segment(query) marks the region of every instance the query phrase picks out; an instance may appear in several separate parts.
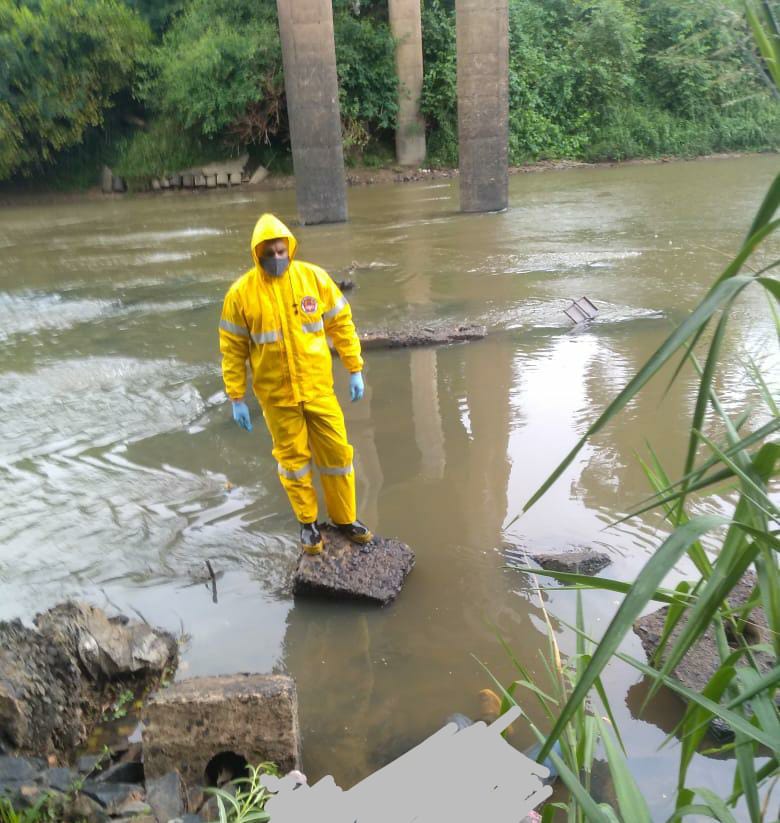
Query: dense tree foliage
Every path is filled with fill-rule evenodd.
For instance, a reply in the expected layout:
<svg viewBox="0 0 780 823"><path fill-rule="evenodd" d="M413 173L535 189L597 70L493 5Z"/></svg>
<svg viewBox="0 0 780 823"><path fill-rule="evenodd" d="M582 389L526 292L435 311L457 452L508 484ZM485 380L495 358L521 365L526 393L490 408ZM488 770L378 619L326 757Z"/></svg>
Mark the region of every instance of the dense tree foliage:
<svg viewBox="0 0 780 823"><path fill-rule="evenodd" d="M94 167L95 134L113 105L113 127L102 139L118 168L133 177L154 174L203 157L250 149L265 159L290 155L283 73L275 0L0 0L0 178L36 170L67 148L83 145L82 151ZM780 103L761 82L759 61L750 41L740 0L510 0L510 158L513 163L548 157L600 159L777 147L780 137ZM397 84L386 0L333 0L342 121L349 161L390 156L397 106ZM457 106L454 2L450 0L423 0L423 24L425 76L423 97L431 163L457 163Z"/></svg>
<svg viewBox="0 0 780 823"><path fill-rule="evenodd" d="M129 85L139 57L148 44L150 33L147 25L123 4L113 0L38 0L26 3L0 0L0 180L16 172L29 173L55 157L57 153L79 143L88 128L100 125L113 95Z"/></svg>
<svg viewBox="0 0 780 823"><path fill-rule="evenodd" d="M780 141L780 107L760 85L741 4L718 0L510 0L510 158L513 164L544 157L608 159L666 154L691 155L723 150L776 147ZM454 12L441 0L427 0L424 15L426 72L423 107L432 130L429 147L433 162L452 163L457 161L456 69L454 43Z"/></svg>

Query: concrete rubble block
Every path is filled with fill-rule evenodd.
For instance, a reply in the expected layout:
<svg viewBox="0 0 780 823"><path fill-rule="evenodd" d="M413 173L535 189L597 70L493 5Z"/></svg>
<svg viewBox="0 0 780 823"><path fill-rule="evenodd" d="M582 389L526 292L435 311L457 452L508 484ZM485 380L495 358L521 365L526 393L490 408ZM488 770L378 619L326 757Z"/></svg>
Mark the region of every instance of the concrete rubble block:
<svg viewBox="0 0 780 823"><path fill-rule="evenodd" d="M153 191L157 191L161 190L161 184L159 179L155 178L151 180L151 188Z"/></svg>
<svg viewBox="0 0 780 823"><path fill-rule="evenodd" d="M190 173L184 173L182 176L182 187L189 189L194 187L194 182L195 178L194 174Z"/></svg>
<svg viewBox="0 0 780 823"><path fill-rule="evenodd" d="M674 678L693 691L701 693L721 664L714 629L710 626L683 658L673 671ZM633 628L640 640L649 660L653 660L662 637L668 606L636 619ZM750 612L749 625L751 633L747 641L754 645L761 644L772 646L772 635L762 606L757 606ZM750 571L737 583L728 599L732 608L736 609L744 605L749 599L756 583L756 576ZM777 664L774 654L754 649L753 654L760 674L768 674ZM717 738L726 739L733 738L733 730L718 718L713 718L709 726ZM680 620L670 635L660 662L665 662L666 657L685 627L686 621ZM780 705L780 692L775 699ZM736 643L731 646L737 648Z"/></svg>
<svg viewBox="0 0 780 823"><path fill-rule="evenodd" d="M406 578L413 568L415 560L414 552L401 541L376 536L369 544L362 546L348 540L332 527L324 526L322 530L325 547L323 553L313 556L301 552L294 577L294 590L296 594L315 593L344 598L367 599L386 606L399 595Z"/></svg>
<svg viewBox="0 0 780 823"><path fill-rule="evenodd" d="M460 325L443 327L416 327L404 330L391 331L385 330L377 330L360 333L361 346L366 349L393 348L402 348L423 346L440 345L480 340L487 336L487 327L479 325Z"/></svg>
<svg viewBox="0 0 780 823"><path fill-rule="evenodd" d="M169 180L172 188L177 188L177 189L182 187L182 174L175 174L170 176Z"/></svg>
<svg viewBox="0 0 780 823"><path fill-rule="evenodd" d="M111 169L104 165L101 172L101 188L103 193L111 193L113 190L113 173Z"/></svg>
<svg viewBox="0 0 780 823"><path fill-rule="evenodd" d="M216 174L207 174L206 177L206 184L208 188L215 188L217 185L217 178Z"/></svg>
<svg viewBox="0 0 780 823"><path fill-rule="evenodd" d="M531 555L534 560L543 568L547 570L573 573L593 576L611 563L611 559L608 555L587 549L572 550L560 553L540 553Z"/></svg>
<svg viewBox="0 0 780 823"><path fill-rule="evenodd" d="M205 175L201 174L195 175L194 184L196 188L201 188L206 186L206 179Z"/></svg>
<svg viewBox="0 0 780 823"><path fill-rule="evenodd" d="M240 176L244 171L249 159L248 153L244 153L235 159L212 163L203 166L201 170L204 175L215 175L223 174Z"/></svg>
<svg viewBox="0 0 780 823"><path fill-rule="evenodd" d="M249 185L257 185L263 182L269 175L268 169L261 165L253 172L249 180Z"/></svg>
<svg viewBox="0 0 780 823"><path fill-rule="evenodd" d="M237 674L223 676L194 678L181 681L153 695L145 707L143 718L144 763L147 780L161 777L178 768L188 785L214 785L224 762L230 764L238 759L252 765L271 760L284 772L300 767L300 737L296 688L292 678L282 675Z"/></svg>
<svg viewBox="0 0 780 823"><path fill-rule="evenodd" d="M146 779L146 801L149 805L156 819L160 821L168 821L172 819L179 818L187 812L187 795L186 788L178 771L172 771L158 778Z"/></svg>
<svg viewBox="0 0 780 823"><path fill-rule="evenodd" d="M240 174L229 174L229 184L232 186L236 185L240 185L243 181L245 175L238 173Z"/></svg>
<svg viewBox="0 0 780 823"><path fill-rule="evenodd" d="M125 192L126 188L124 180L120 177L114 175L112 179L112 191L116 193L121 193Z"/></svg>
<svg viewBox="0 0 780 823"><path fill-rule="evenodd" d="M229 174L225 172L220 172L216 174L216 182L217 186L229 186Z"/></svg>
<svg viewBox="0 0 780 823"><path fill-rule="evenodd" d="M161 187L161 188L166 190L170 189L171 185L169 179L166 177L162 177L160 181Z"/></svg>

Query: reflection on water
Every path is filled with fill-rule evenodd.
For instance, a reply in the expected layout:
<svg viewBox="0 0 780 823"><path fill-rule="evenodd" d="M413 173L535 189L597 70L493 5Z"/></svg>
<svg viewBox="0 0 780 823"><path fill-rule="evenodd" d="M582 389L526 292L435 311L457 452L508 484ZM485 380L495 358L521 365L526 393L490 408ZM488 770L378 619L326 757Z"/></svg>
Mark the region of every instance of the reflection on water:
<svg viewBox="0 0 780 823"><path fill-rule="evenodd" d="M344 405L356 457L360 514L381 533L398 536L415 548L418 563L398 603L387 609L290 598L289 585L297 554L294 525L270 455L270 439L253 400L254 433L233 426L222 392L215 327L226 287L249 264L248 241L257 215L271 209L294 224L293 193L188 193L55 204L29 202L0 214L0 618L27 616L67 595L142 613L146 619L191 636L180 676L220 672L287 670L297 678L306 769L313 779L330 772L346 787L432 733L454 711L477 715L479 690L490 684L473 653L503 679L513 675L498 634L532 672L543 677L546 642L532 581L514 567L527 549L590 545L611 554L610 575L631 581L664 532L657 515L606 528L649 492L635 456L650 440L670 472L679 471L685 412L694 398L690 375L667 394L658 380L579 456L544 499L519 520L522 505L683 312L695 304L744 233L776 159L765 158L561 172L513 177L510 209L499 215L460 215L451 183L353 189L347 225L296 228L302 256L357 284L349 296L360 327L395 327L408 323L481 322L491 329L487 340L462 346L368 353L364 402ZM607 685L641 785L659 817L669 808L671 754L656 754L680 707L672 700L637 719L639 677L621 663L608 671ZM727 345L728 370L716 387L728 409L741 408L747 384L743 363L751 354L777 386L780 363L764 341L775 332L764 301L751 296L738 308ZM692 767L693 784L714 787L731 779L733 762L697 756ZM618 598L590 593L586 598L588 628L597 634L613 614ZM598 319L573 330L562 309L585 294L599 306ZM550 590L544 604L562 621L572 620L572 597ZM203 577L206 558L219 572L217 603ZM563 623L554 623L565 652L574 644ZM519 723L514 742L527 747L532 735ZM346 374L336 365L337 391L346 400ZM638 640L628 638L626 650L642 658Z"/></svg>

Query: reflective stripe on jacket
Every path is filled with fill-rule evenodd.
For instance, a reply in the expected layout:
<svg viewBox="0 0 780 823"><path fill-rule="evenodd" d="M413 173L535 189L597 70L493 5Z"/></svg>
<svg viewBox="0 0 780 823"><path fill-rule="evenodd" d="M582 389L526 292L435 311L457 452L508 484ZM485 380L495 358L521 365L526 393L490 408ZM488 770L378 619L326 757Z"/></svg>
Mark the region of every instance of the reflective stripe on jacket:
<svg viewBox="0 0 780 823"><path fill-rule="evenodd" d="M338 355L349 372L358 372L363 366L360 343L355 329L349 304L328 274L317 266L294 259L297 242L288 228L273 215L264 214L258 221L253 233L251 247L255 266L232 284L225 298L219 325L223 377L227 394L232 399L244 398L246 390L246 359L250 360L254 392L261 404L292 405L329 394L333 391L332 360L327 339L331 338ZM282 237L288 239L290 266L280 278L272 277L262 270L259 261L260 247L264 241Z"/></svg>

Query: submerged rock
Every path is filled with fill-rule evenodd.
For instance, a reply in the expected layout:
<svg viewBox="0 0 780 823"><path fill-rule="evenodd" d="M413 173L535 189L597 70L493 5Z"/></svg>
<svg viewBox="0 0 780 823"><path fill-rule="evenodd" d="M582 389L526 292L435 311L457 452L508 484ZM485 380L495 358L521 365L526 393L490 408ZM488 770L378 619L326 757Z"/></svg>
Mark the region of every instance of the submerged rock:
<svg viewBox="0 0 780 823"><path fill-rule="evenodd" d="M688 652L673 671L674 677L693 691L701 693L721 664L716 642L714 629L711 625ZM633 629L640 639L649 661L653 659L660 643L668 608L665 607L635 620ZM754 634L749 641L754 644L763 643L771 647L772 641L771 633L762 607L758 606L750 614L750 626ZM756 576L749 572L736 585L728 599L732 608L737 608L747 602L756 583ZM761 674L768 674L776 664L775 656L764 651L754 650L753 655ZM714 718L709 726L714 734L721 738L733 738L733 733L729 726L718 718ZM667 652L681 634L686 622L681 620L672 632L666 647Z"/></svg>
<svg viewBox="0 0 780 823"><path fill-rule="evenodd" d="M386 605L395 599L400 592L406 577L414 566L415 556L412 550L401 541L376 536L369 544L361 546L349 541L333 528L325 525L322 530L325 547L322 554L314 556L301 553L294 578L294 590L296 594L314 592L342 598L368 599Z"/></svg>
<svg viewBox="0 0 780 823"><path fill-rule="evenodd" d="M559 553L543 553L530 555L543 568L547 570L565 572L593 576L611 563L611 559L608 555L587 549L580 549Z"/></svg>
<svg viewBox="0 0 780 823"><path fill-rule="evenodd" d="M90 728L99 718L102 706L123 686L139 689L156 684L166 670L175 667L177 659L176 641L171 634L123 618L110 618L99 609L81 603L65 603L37 616L34 629L24 626L20 621L0 622L0 752L19 754L69 754L86 739Z"/></svg>
<svg viewBox="0 0 780 823"><path fill-rule="evenodd" d="M364 349L392 348L401 348L448 344L479 340L487 337L487 328L482 325L453 325L451 326L425 326L393 331L379 330L361 333L360 338L361 344Z"/></svg>

